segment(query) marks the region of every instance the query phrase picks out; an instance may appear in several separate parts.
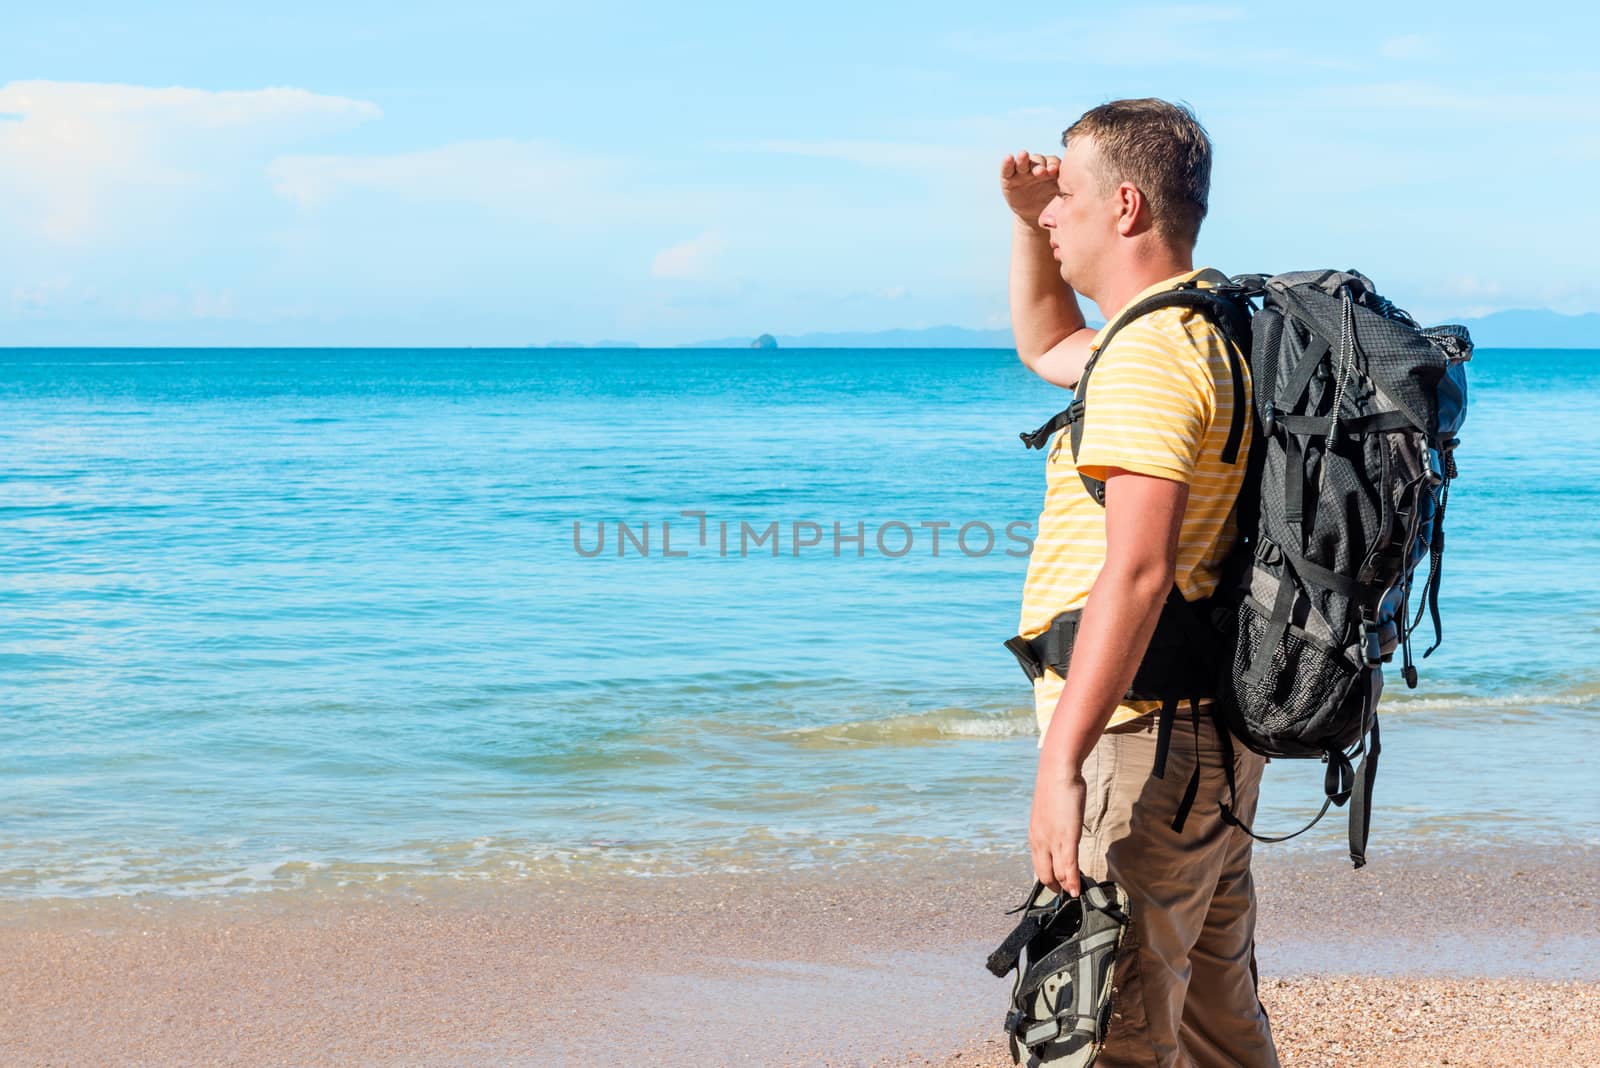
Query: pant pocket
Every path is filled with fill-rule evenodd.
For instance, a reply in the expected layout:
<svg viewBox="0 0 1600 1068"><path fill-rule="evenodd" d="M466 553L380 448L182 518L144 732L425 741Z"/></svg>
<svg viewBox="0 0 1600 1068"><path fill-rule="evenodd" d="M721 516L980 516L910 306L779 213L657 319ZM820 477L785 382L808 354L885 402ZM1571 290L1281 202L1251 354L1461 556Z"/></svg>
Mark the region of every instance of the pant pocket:
<svg viewBox="0 0 1600 1068"><path fill-rule="evenodd" d="M1085 781L1085 803L1083 817L1083 834L1091 836L1097 835L1104 823L1111 800L1118 765L1117 746L1103 735L1085 761L1084 775Z"/></svg>

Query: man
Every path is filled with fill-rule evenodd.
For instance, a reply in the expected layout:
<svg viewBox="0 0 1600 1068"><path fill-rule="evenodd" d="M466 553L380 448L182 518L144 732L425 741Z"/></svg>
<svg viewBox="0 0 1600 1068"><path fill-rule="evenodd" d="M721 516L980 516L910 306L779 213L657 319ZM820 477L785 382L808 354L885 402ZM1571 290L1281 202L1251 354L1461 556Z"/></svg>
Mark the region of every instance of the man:
<svg viewBox="0 0 1600 1068"><path fill-rule="evenodd" d="M1063 611L1082 610L1065 679L1048 668L1034 685L1042 735L1029 836L1035 875L1050 888L1077 894L1080 869L1094 880L1113 879L1131 895L1133 926L1117 963L1115 1011L1099 1065L1276 1066L1277 1060L1266 1015L1256 995L1251 839L1220 818L1226 788L1220 742L1207 715L1195 740L1187 723L1173 735L1164 778L1152 777L1157 731L1156 703L1124 700L1174 582L1189 602L1207 598L1218 585L1221 563L1236 539L1235 504L1244 476L1248 437L1235 464L1221 459L1233 412L1233 385L1226 341L1216 325L1198 312L1173 307L1127 323L1093 365L1077 462L1063 431L1048 451L1047 491L1024 591L1020 634L1037 637ZM1193 267L1193 252L1209 193L1211 141L1188 108L1148 99L1109 102L1086 113L1064 133L1061 158L1020 153L1002 162L1003 195L1015 214L1010 271L1011 313L1019 355L1029 368L1052 383L1072 388L1106 332L1087 329L1076 295L1092 300L1109 325L1131 304L1183 282L1214 286L1226 277ZM1237 811L1247 824L1253 817L1263 760L1236 745ZM1180 834L1171 825L1197 760L1201 767L1199 795ZM1086 492L1079 473L1105 482L1104 507Z"/></svg>

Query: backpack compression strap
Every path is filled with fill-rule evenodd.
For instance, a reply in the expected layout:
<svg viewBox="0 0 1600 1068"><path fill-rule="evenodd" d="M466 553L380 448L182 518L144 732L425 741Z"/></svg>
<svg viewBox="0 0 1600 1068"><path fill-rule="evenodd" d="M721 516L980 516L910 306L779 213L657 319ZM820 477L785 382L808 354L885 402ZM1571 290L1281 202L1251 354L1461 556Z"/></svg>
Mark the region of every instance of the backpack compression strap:
<svg viewBox="0 0 1600 1068"><path fill-rule="evenodd" d="M1230 801L1221 805L1221 817L1224 823L1239 829L1256 841L1271 844L1293 839L1315 827L1333 806L1349 805L1348 847L1353 868L1365 867L1370 828L1371 804L1381 745L1374 696L1376 669L1370 668L1362 683L1367 689L1366 701L1369 727L1358 751L1359 763L1354 765L1343 751L1333 750L1326 754L1328 765L1324 785L1325 799L1321 808L1308 824L1294 832L1279 836L1265 836L1258 834L1238 817L1233 739L1221 714L1213 707L1213 713L1222 747L1222 759Z"/></svg>

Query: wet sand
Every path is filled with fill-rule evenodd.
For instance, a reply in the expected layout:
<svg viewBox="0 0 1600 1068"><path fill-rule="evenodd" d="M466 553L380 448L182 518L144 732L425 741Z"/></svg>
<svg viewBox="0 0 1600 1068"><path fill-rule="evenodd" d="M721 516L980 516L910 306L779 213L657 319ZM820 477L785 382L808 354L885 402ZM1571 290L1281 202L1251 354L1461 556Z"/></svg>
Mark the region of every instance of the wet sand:
<svg viewBox="0 0 1600 1068"><path fill-rule="evenodd" d="M0 904L0 1062L7 1065L152 1064L866 1064L1009 1065L994 1034L1007 986L984 972L981 960L1010 926L1004 912L1026 890L1026 861L957 856L937 866L888 865L792 875L656 877L605 886L515 884L422 894L277 895L185 902L108 901ZM1600 848L1434 855L1383 849L1364 872L1352 872L1336 853L1265 853L1259 867L1263 990L1288 1065L1443 1064L1600 1065Z"/></svg>

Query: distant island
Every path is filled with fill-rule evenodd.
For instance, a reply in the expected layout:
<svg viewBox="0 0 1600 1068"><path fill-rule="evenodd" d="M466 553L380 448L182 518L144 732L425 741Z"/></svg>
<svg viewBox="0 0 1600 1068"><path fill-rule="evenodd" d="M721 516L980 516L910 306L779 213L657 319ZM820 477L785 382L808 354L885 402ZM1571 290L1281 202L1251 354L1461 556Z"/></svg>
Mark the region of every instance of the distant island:
<svg viewBox="0 0 1600 1068"><path fill-rule="evenodd" d="M789 335L767 333L719 338L666 347L709 349L844 348L928 348L1013 349L1014 343L1010 329L977 329L946 325L922 328L901 328L873 331L817 332ZM1568 315L1545 309L1505 310L1484 316L1449 319L1468 328L1478 348L1600 349L1600 313ZM604 340L596 342L557 341L529 347L609 349L639 348L634 341ZM1100 321L1091 321L1090 326L1101 327Z"/></svg>
<svg viewBox="0 0 1600 1068"><path fill-rule="evenodd" d="M1010 330L979 330L950 326L939 326L920 329L895 329L880 331L809 333L797 335L778 335L764 334L753 340L749 336L723 338L692 343L680 347L693 348L991 348L1008 349L1014 347Z"/></svg>

